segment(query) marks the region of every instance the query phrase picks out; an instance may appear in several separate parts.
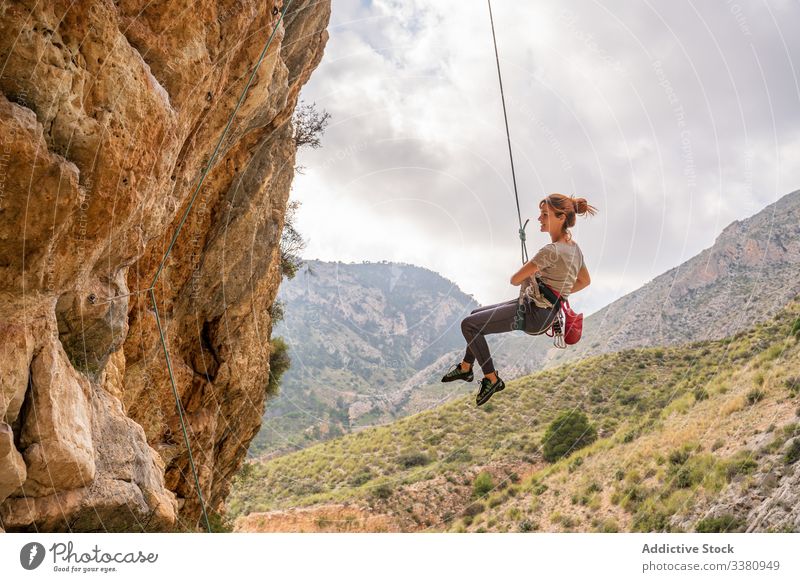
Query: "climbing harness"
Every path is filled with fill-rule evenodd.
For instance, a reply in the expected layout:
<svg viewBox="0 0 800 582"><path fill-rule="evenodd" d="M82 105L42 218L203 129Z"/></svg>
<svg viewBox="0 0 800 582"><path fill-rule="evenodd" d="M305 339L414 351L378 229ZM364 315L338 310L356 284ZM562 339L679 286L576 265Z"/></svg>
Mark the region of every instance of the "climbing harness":
<svg viewBox="0 0 800 582"><path fill-rule="evenodd" d="M270 46L280 25L285 19L286 14L293 0L287 0L258 59L246 84L208 161L204 164L203 171L198 181L188 205L180 220L177 228L160 263L150 286L144 289L112 297L107 297L100 304L109 303L122 298L146 292L150 295L161 342L182 431L189 458L189 462L193 476L197 493L206 527L210 534L212 531L201 489L184 418L183 410L178 393L166 339L158 309L155 293L155 286L205 180L221 148L223 142L241 105ZM271 12L276 16L279 12L276 5ZM98 299L94 297L94 303Z"/></svg>

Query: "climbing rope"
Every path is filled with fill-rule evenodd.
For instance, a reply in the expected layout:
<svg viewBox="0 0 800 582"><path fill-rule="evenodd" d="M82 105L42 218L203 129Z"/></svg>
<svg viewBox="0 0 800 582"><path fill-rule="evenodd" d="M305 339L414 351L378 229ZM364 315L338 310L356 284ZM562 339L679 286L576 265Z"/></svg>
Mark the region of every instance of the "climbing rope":
<svg viewBox="0 0 800 582"><path fill-rule="evenodd" d="M495 32L491 4L491 0L487 0L488 4L494 49L496 60L499 84L503 109L505 125L507 136L509 154L516 205L518 215L519 227L518 233L520 238L522 259L523 264L527 262L528 258L526 243L525 228L530 220L526 220L524 224L522 223L518 192L514 166L513 155L505 101Z"/></svg>
<svg viewBox="0 0 800 582"><path fill-rule="evenodd" d="M182 408L175 381L169 353L157 306L155 294L155 286L181 230L195 201L204 181L210 170L235 117L273 40L278 28L293 0L288 0L281 13L261 53L230 117L199 179L192 196L158 268L151 284L148 288L151 297L161 342L165 357L170 381L174 396L185 443L188 452L190 465L207 530L211 533L211 528L197 473L185 423ZM277 6L273 11L273 15L277 13Z"/></svg>

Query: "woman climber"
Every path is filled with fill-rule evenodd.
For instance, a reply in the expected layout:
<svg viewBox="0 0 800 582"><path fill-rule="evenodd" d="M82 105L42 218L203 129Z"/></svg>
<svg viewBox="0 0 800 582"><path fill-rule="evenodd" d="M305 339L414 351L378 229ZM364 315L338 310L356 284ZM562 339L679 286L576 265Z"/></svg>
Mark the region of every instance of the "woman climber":
<svg viewBox="0 0 800 582"><path fill-rule="evenodd" d="M538 283L534 281L534 276L538 277L565 299L571 294L590 285L590 277L581 251L568 229L575 225L576 215L595 214L597 209L589 205L585 199L552 193L540 202L540 231L549 233L552 242L543 247L511 277L510 283L516 286L524 283L522 305L525 310L525 333L538 335L549 329L561 308L542 296ZM483 404L496 392L502 391L506 387L494 367L485 335L513 331L520 301L516 298L508 301L474 309L461 323L462 332L467 342L466 352L463 361L453 366L442 378L442 383L461 379L470 382L474 379L472 367L477 358L484 375L476 400L478 406Z"/></svg>

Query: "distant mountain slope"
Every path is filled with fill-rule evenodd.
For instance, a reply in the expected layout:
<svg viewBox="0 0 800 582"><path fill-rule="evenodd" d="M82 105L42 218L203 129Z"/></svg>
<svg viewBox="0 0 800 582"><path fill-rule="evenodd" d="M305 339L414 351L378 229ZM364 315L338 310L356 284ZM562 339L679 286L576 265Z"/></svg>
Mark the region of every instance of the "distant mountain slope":
<svg viewBox="0 0 800 582"><path fill-rule="evenodd" d="M239 531L800 531L800 303L797 298L772 319L724 339L663 348L639 348L587 358L578 366L561 365L509 382L505 390L479 409L470 395L382 427L368 429L265 462L248 463L236 479L228 503ZM599 439L553 463L544 462L540 449L549 423L563 410L584 410Z"/></svg>
<svg viewBox="0 0 800 582"><path fill-rule="evenodd" d="M300 448L321 439L344 433L361 426L391 421L406 414L404 407L411 396L411 389L403 389L403 382L444 354L461 347L464 342L458 323L478 302L460 291L456 285L430 270L410 265L386 262L350 264L309 260L293 279L282 283L278 298L283 304L285 318L273 329L273 336L282 336L288 344L292 365L283 378L279 396L267 404L264 425L251 446L251 455L267 454ZM428 406L464 392L464 387L450 384L424 392L423 398Z"/></svg>

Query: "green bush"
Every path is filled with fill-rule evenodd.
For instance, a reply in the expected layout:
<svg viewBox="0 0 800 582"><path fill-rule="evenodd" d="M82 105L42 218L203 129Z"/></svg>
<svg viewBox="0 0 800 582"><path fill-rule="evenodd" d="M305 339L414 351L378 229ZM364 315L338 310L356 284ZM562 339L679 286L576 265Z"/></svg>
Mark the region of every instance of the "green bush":
<svg viewBox="0 0 800 582"><path fill-rule="evenodd" d="M208 522L211 532L216 533L231 533L233 530L233 521L226 515L215 512L210 512L208 515Z"/></svg>
<svg viewBox="0 0 800 582"><path fill-rule="evenodd" d="M702 401L708 399L709 397L708 391L703 387L699 387L694 390L694 396L696 401Z"/></svg>
<svg viewBox="0 0 800 582"><path fill-rule="evenodd" d="M680 449L672 452L669 456L669 461L671 465L676 466L681 466L685 464L688 460L690 455L689 451L684 449Z"/></svg>
<svg viewBox="0 0 800 582"><path fill-rule="evenodd" d="M637 532L670 532L669 516L662 511L649 506L647 503L646 506L639 510L634 516L632 522L632 531Z"/></svg>
<svg viewBox="0 0 800 582"><path fill-rule="evenodd" d="M544 436L542 452L545 460L553 462L569 454L594 442L597 437L596 429L589 422L585 414L578 411L563 411L549 426Z"/></svg>
<svg viewBox="0 0 800 582"><path fill-rule="evenodd" d="M800 340L800 317L798 317L793 324L791 333Z"/></svg>
<svg viewBox="0 0 800 582"><path fill-rule="evenodd" d="M417 466L424 466L430 463L431 461L429 457L423 453L419 453L409 452L410 453L401 454L398 458L398 464L405 468L411 468Z"/></svg>
<svg viewBox="0 0 800 582"><path fill-rule="evenodd" d="M383 483L378 485L373 489L372 494L375 497L379 499L388 499L392 495L393 491L391 485L387 483Z"/></svg>
<svg viewBox="0 0 800 582"><path fill-rule="evenodd" d="M701 533L728 533L737 531L744 526L743 520L727 513L718 517L711 517L705 518L699 521L696 526L696 532Z"/></svg>
<svg viewBox="0 0 800 582"><path fill-rule="evenodd" d="M747 393L747 402L749 405L753 405L762 400L766 395L764 391L760 389L754 389Z"/></svg>
<svg viewBox="0 0 800 582"><path fill-rule="evenodd" d="M482 472L477 475L473 483L473 493L475 497L482 497L491 491L494 487L493 479L490 473L486 472Z"/></svg>
<svg viewBox="0 0 800 582"><path fill-rule="evenodd" d="M462 516L467 517L473 517L480 514L485 510L485 506L482 503L476 502L471 504L464 508L462 512Z"/></svg>
<svg viewBox="0 0 800 582"><path fill-rule="evenodd" d="M471 461L473 457L468 449L465 448L461 449L457 449L451 452L445 459L445 461L456 462L467 462Z"/></svg>
<svg viewBox="0 0 800 582"><path fill-rule="evenodd" d="M271 348L269 359L270 370L266 392L268 398L272 398L278 395L281 377L289 368L291 364L291 360L288 354L288 346L282 337L273 337L270 342Z"/></svg>
<svg viewBox="0 0 800 582"><path fill-rule="evenodd" d="M694 478L693 480L694 475L690 468L686 466L681 466L678 470L675 475L674 480L674 485L679 488L688 488L692 487Z"/></svg>
<svg viewBox="0 0 800 582"><path fill-rule="evenodd" d="M746 451L737 455L727 463L726 470L726 476L729 481L738 475L744 475L752 473L758 466L758 464L754 459L750 457L751 453Z"/></svg>
<svg viewBox="0 0 800 582"><path fill-rule="evenodd" d="M349 484L354 487L357 487L364 484L371 480L373 476L371 471L367 468L357 473L350 479Z"/></svg>
<svg viewBox="0 0 800 582"><path fill-rule="evenodd" d="M785 384L791 396L796 396L800 391L800 376L791 377L786 379Z"/></svg>
<svg viewBox="0 0 800 582"><path fill-rule="evenodd" d="M795 438L790 445L784 456L784 462L788 465L792 464L800 460L800 438Z"/></svg>

